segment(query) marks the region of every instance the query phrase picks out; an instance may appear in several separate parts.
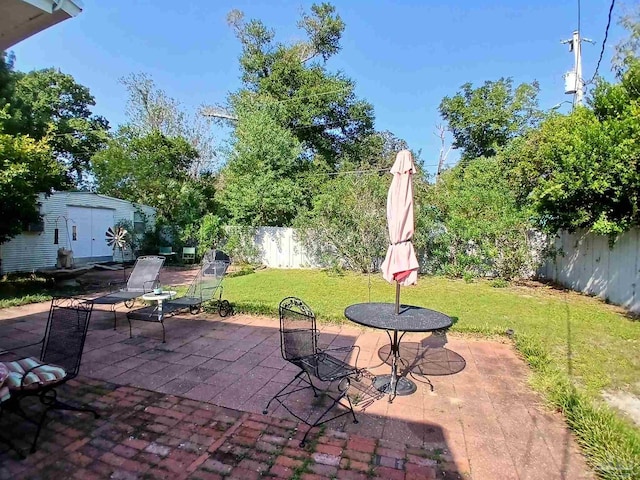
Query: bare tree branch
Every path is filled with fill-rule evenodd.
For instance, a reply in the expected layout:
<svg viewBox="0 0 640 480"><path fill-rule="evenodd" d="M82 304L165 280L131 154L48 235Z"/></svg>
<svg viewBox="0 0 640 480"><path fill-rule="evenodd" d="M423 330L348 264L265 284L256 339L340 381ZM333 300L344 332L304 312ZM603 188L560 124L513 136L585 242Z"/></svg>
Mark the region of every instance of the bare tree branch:
<svg viewBox="0 0 640 480"><path fill-rule="evenodd" d="M436 182L438 182L445 163L447 157L450 152L452 147L451 145L446 149L446 128L441 124L436 126L437 133L433 133L440 138L441 144L438 161L438 166L436 176Z"/></svg>

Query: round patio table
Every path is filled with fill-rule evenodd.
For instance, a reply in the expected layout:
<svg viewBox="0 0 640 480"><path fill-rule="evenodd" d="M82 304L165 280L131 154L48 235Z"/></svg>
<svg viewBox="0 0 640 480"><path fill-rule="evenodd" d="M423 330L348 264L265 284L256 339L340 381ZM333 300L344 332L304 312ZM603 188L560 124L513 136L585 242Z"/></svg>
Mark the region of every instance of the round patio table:
<svg viewBox="0 0 640 480"><path fill-rule="evenodd" d="M404 335L408 332L429 332L449 328L453 322L450 317L437 311L421 307L400 304L399 313L395 313L396 305L392 303L360 303L346 307L344 314L349 320L364 326L385 330L390 340L392 358L391 373L377 376L374 382L375 387L382 392L389 394L390 404L396 396L410 395L415 392L417 388L415 383L404 376L398 376L398 362L400 358L400 343Z"/></svg>
<svg viewBox="0 0 640 480"><path fill-rule="evenodd" d="M163 311L163 307L162 305L164 300L168 300L172 298L176 295L176 291L164 291L161 293L147 293L142 295L142 299L148 301L153 301L157 302L158 321L162 322Z"/></svg>

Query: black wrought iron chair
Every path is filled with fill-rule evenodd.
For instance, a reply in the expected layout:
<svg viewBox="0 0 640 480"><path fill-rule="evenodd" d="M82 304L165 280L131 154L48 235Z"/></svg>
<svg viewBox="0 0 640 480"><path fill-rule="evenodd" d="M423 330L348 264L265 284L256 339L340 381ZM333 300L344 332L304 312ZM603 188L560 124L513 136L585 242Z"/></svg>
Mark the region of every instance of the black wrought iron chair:
<svg viewBox="0 0 640 480"><path fill-rule="evenodd" d="M138 320L150 322L158 322L162 325L163 343L165 343L165 333L164 318L189 310L191 314L197 314L200 310L203 303L209 301L216 302L220 317L225 317L232 312L231 304L226 300L222 300L223 287L221 283L231 262L230 257L222 252L216 252L203 258L200 270L193 280L184 296L163 302L161 312L158 306L149 306L127 312L127 317L130 329L130 337L132 337L132 320Z"/></svg>
<svg viewBox="0 0 640 480"><path fill-rule="evenodd" d="M359 369L328 353L343 353L345 361L351 352L356 351L355 365L356 364L360 348L356 346L319 350L318 345L318 335L315 316L311 309L301 300L295 297L287 297L280 302L279 308L281 352L284 359L300 368L300 372L269 401L262 413L267 414L273 400L281 405L292 415L310 427L299 444L302 448L305 444L307 436L312 428L351 413L354 423L358 423L351 400L347 394L352 379L358 379L360 375ZM315 397L322 393L330 399L330 405L324 409L313 423L291 410L285 402L286 397L294 393L308 388L312 389ZM337 405L343 406L346 410L328 418L324 418ZM315 385L312 377L323 382L329 382L329 386L324 391ZM334 381L339 381L336 392L329 390Z"/></svg>
<svg viewBox="0 0 640 480"><path fill-rule="evenodd" d="M9 388L4 385L0 387L0 418L2 418L2 415L5 409L3 404L8 401L11 397ZM25 458L24 454L17 447L9 437L4 435L0 434L0 442L6 444L10 448L15 451L20 458L23 459ZM4 383L4 378L9 373L7 368L2 364L0 364L0 369L2 376L2 380Z"/></svg>
<svg viewBox="0 0 640 480"><path fill-rule="evenodd" d="M114 331L116 328L116 306L123 302L127 308L132 308L136 299L146 293L150 292L159 285L159 274L165 260L165 256L142 256L137 258L132 271L127 281L126 286L110 293L97 297L92 300L95 305L109 305L114 315Z"/></svg>
<svg viewBox="0 0 640 480"><path fill-rule="evenodd" d="M49 410L68 410L92 413L96 419L100 415L93 409L73 406L58 400L56 388L77 376L79 371L84 345L93 308L93 302L69 298L56 297L52 300L39 358L29 357L3 363L10 371L5 383L9 387L10 395L4 405L38 427L30 451L35 452L38 439ZM22 408L21 401L27 397L36 396L45 407L37 420L30 418Z"/></svg>

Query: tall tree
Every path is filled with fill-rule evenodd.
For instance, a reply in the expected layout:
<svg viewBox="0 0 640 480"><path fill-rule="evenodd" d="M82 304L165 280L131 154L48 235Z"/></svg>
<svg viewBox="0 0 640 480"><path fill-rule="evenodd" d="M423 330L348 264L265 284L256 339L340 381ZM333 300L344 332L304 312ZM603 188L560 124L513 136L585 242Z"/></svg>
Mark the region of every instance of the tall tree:
<svg viewBox="0 0 640 480"><path fill-rule="evenodd" d="M190 167L198 154L185 138L179 137L169 138L157 130L143 136L124 126L109 143L107 148L97 153L92 159L93 169L98 185L98 192L135 202L152 206L158 209L160 220L170 223L183 216L179 209L185 207L180 200L183 196L187 197L191 194L183 189Z"/></svg>
<svg viewBox="0 0 640 480"><path fill-rule="evenodd" d="M288 226L304 204L304 200L300 178L305 165L300 159L301 144L287 129L283 128L277 118L279 109L277 105L272 108L253 108L249 102L249 107L238 108L238 122L234 131L232 152L226 168L222 171L221 186L221 202L231 222L238 225L265 226Z"/></svg>
<svg viewBox="0 0 640 480"><path fill-rule="evenodd" d="M514 91L511 78L502 78L497 81L487 81L480 87L474 89L471 83L462 84L461 90L452 97L446 97L440 102L439 110L454 138L453 147L461 150L461 162L463 166L473 158L493 156L512 139L522 135L537 124L543 116L537 105L538 83L520 84Z"/></svg>
<svg viewBox="0 0 640 480"><path fill-rule="evenodd" d="M37 222L40 216L37 200L38 193L50 193L54 190L64 190L72 186L68 169L75 165L76 172L85 172L87 149L97 148L99 141L94 141L96 133L90 130L92 118L87 109L93 100L86 89L76 84L71 77L48 71L33 72L26 75L13 70L13 57L1 52L0 57L0 219L0 244L23 231L28 223ZM52 74L56 81L41 81L46 78L51 80Z"/></svg>
<svg viewBox="0 0 640 480"><path fill-rule="evenodd" d="M25 230L28 223L37 222L41 215L36 201L38 193L49 193L54 189L63 189L68 187L66 175L61 165L55 159L46 140L36 140L22 135L14 136L5 134L0 132L0 219L0 245Z"/></svg>
<svg viewBox="0 0 640 480"><path fill-rule="evenodd" d="M243 87L229 96L229 111L209 109L215 117L234 120L234 128L227 167L222 171L220 184L222 203L231 222L247 225L289 225L299 212L310 207L313 195L319 191L322 174L367 163L382 148L383 140L373 136L372 106L355 98L353 82L340 73L335 74L327 71L326 62L339 51L344 24L330 4L314 4L308 13L303 13L298 26L305 31L306 40L285 45L275 41L275 33L258 20L245 21L243 13L236 10L229 13L228 20L242 46L240 61Z"/></svg>
<svg viewBox="0 0 640 480"><path fill-rule="evenodd" d="M386 219L386 197L390 179L388 175L380 174L374 171L357 175L343 175L330 179L325 179L321 192L313 198L313 206L296 220L296 225L311 254L325 263L333 264L343 262L342 266L361 272L371 272L377 269L388 245L388 237Z"/></svg>
<svg viewBox="0 0 640 480"><path fill-rule="evenodd" d="M637 62L640 57L640 6L636 5L634 9L619 19L619 24L628 31L628 36L622 40L616 45L614 55L612 61L612 68L620 78L623 72L627 70L631 64Z"/></svg>
<svg viewBox="0 0 640 480"><path fill-rule="evenodd" d="M373 112L370 104L355 97L353 81L340 73L330 73L326 67L326 62L339 51L344 24L332 5L324 3L312 5L310 13L303 13L298 25L306 32L306 40L286 45L275 41L275 33L258 20L245 21L242 12L236 10L229 13L228 20L242 46L241 63L243 88L230 96L229 106L237 118L239 106L245 102L247 92L259 94L253 98L257 105L280 104L282 113L278 119L282 127L288 129L302 145L305 156L311 158L317 155L334 167L338 165L342 155L355 152L361 139L372 132Z"/></svg>
<svg viewBox="0 0 640 480"><path fill-rule="evenodd" d="M189 114L185 112L181 104L157 86L148 74L132 74L121 79L121 83L125 86L129 94L127 110L129 128L135 130L142 136L157 131L168 137L184 137L199 154L191 166L189 173L191 177L195 178L205 173L214 171L218 169L217 158L214 146L214 140L209 122L197 113Z"/></svg>
<svg viewBox="0 0 640 480"><path fill-rule="evenodd" d="M71 177L78 186L86 180L83 176L90 168L90 160L92 155L104 147L107 139L109 125L105 118L92 114L92 108L96 103L88 88L77 83L73 77L52 68L25 73L15 73L13 88L11 118L5 122L5 132L9 134L25 134L37 139L46 139L55 155L68 169Z"/></svg>
<svg viewBox="0 0 640 480"><path fill-rule="evenodd" d="M621 82L616 84L600 81L595 89L591 103L593 108L578 108L568 115L552 115L542 123L539 129L534 130L515 142L505 151L505 160L511 170L512 181L522 203L532 205L539 227L553 233L561 229L574 230L584 228L599 234L616 235L640 224L640 145L637 140L640 136L640 63L629 63L629 68L623 73Z"/></svg>

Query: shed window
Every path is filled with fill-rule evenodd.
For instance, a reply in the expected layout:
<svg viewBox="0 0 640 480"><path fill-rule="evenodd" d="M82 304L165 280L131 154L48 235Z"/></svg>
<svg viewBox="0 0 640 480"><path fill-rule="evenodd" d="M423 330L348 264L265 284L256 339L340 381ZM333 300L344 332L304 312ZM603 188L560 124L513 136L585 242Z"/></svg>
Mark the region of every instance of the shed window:
<svg viewBox="0 0 640 480"><path fill-rule="evenodd" d="M134 212L134 232L137 233L144 233L145 231L145 220L143 214L139 212Z"/></svg>
<svg viewBox="0 0 640 480"><path fill-rule="evenodd" d="M73 241L77 241L77 229L76 225L73 225L72 228L72 239Z"/></svg>
<svg viewBox="0 0 640 480"><path fill-rule="evenodd" d="M53 243L57 245L59 242L59 230L60 229L56 228L54 230L54 241Z"/></svg>

